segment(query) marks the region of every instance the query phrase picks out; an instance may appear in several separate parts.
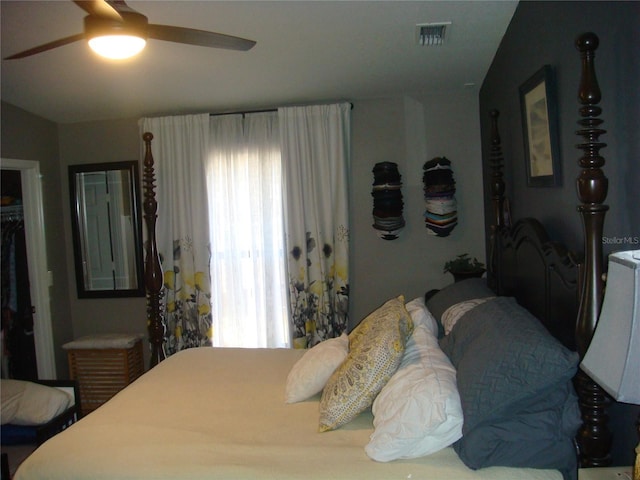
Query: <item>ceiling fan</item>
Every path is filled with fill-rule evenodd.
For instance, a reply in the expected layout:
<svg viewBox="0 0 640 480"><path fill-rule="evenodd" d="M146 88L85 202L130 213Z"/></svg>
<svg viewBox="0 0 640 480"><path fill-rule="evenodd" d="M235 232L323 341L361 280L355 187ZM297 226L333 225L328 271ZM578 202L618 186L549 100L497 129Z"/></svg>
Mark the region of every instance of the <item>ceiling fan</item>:
<svg viewBox="0 0 640 480"><path fill-rule="evenodd" d="M125 58L134 55L144 48L147 39L154 39L199 46L245 51L251 49L256 43L255 41L218 33L181 27L155 24L150 24L146 16L129 7L124 0L72 0L75 4L89 14L84 18L84 32L56 40L18 53L5 58L6 60L23 58L72 43L81 40L87 40L93 50L99 47L101 41L110 47L114 44L114 40L130 40L137 44L136 51L126 56L122 54L109 58Z"/></svg>

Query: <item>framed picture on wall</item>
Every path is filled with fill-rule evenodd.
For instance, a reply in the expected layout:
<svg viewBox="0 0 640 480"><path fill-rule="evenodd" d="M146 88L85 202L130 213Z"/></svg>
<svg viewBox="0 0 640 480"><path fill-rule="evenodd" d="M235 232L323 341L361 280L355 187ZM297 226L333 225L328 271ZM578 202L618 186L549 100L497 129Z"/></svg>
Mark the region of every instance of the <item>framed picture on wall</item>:
<svg viewBox="0 0 640 480"><path fill-rule="evenodd" d="M557 186L561 184L561 178L557 126L557 106L554 93L555 85L551 66L545 65L519 87L523 128L525 163L528 186L541 187Z"/></svg>

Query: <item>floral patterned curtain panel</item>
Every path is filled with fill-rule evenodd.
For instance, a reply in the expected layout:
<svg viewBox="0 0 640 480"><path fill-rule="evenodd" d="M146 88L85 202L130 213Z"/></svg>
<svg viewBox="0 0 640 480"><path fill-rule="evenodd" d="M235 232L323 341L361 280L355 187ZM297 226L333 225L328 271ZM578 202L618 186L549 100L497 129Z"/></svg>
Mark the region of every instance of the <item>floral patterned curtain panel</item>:
<svg viewBox="0 0 640 480"><path fill-rule="evenodd" d="M211 345L212 330L210 276L210 250L205 167L209 144L209 114L202 114L140 119L140 132L152 132L154 136L153 147L156 164L158 215L163 220L157 224L157 242L164 274L165 323L167 327L165 351L169 355L186 348Z"/></svg>
<svg viewBox="0 0 640 480"><path fill-rule="evenodd" d="M347 328L349 283L348 272L349 234L348 203L348 177L350 153L350 103L342 104L279 108L279 114L284 175L284 193L286 242L288 253L289 300L291 313L293 344L296 348L310 347L326 339L338 336Z"/></svg>

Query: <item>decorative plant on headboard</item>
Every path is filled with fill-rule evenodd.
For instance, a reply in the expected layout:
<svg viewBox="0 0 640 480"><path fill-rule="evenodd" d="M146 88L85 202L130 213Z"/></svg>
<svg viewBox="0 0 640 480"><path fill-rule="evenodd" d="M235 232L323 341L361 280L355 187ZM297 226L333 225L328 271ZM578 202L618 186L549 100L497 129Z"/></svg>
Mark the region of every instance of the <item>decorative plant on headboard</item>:
<svg viewBox="0 0 640 480"><path fill-rule="evenodd" d="M450 260L445 263L443 272L445 273L449 272L453 275L456 282L469 278L480 277L485 273L485 265L476 258L472 258L466 253L458 255L456 258Z"/></svg>

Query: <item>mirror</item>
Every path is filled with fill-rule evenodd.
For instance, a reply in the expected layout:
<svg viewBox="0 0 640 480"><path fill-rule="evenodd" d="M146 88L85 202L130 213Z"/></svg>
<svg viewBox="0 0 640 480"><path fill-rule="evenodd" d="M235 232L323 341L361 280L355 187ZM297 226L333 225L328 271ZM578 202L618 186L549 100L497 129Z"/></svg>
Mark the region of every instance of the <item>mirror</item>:
<svg viewBox="0 0 640 480"><path fill-rule="evenodd" d="M139 185L138 162L133 161L68 166L76 280L78 297L84 298L128 297L144 296L141 223L139 212Z"/></svg>

